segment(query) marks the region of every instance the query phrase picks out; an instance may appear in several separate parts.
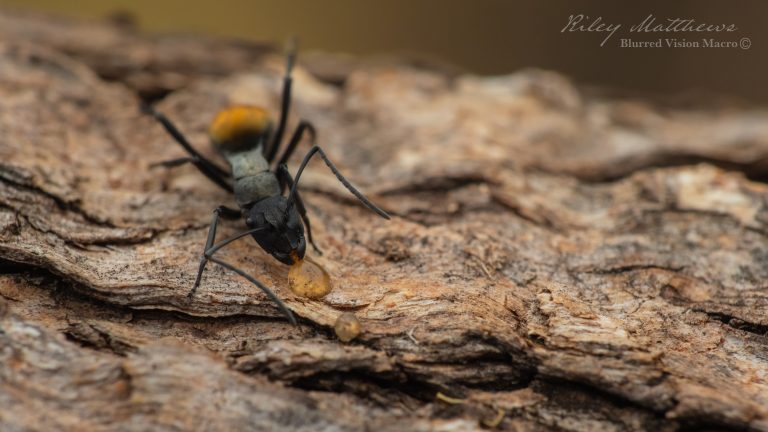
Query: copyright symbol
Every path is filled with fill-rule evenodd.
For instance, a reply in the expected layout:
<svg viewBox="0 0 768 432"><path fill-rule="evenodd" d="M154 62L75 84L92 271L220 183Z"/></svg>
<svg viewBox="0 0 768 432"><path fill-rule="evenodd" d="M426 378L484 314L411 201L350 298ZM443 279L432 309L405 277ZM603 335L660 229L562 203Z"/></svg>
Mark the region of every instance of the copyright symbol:
<svg viewBox="0 0 768 432"><path fill-rule="evenodd" d="M739 46L743 49L746 50L750 48L751 46L751 39L747 37L743 37L739 42Z"/></svg>

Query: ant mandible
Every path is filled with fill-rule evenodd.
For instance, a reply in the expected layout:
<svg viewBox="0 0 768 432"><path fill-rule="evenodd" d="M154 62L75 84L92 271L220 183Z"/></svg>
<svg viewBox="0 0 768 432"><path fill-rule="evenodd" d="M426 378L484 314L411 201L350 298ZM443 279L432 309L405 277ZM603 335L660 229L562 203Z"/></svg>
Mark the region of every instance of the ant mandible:
<svg viewBox="0 0 768 432"><path fill-rule="evenodd" d="M217 251L236 240L251 235L262 249L284 264L293 265L304 258L306 246L304 231L305 226L308 240L317 253L321 254L312 237L310 221L297 187L305 166L315 154L319 155L337 178L351 193L367 207L385 219L389 219L389 215L370 201L347 181L316 143L316 131L312 124L305 120L300 121L280 158L274 162L285 131L290 106L292 79L291 74L295 59L295 47L291 46L288 50L282 90L280 118L276 130L272 131L272 122L266 110L260 107L243 105L228 107L218 113L208 129L212 143L229 164L230 170L222 169L197 151L167 117L147 105L142 105L142 111L153 116L190 156L161 162L157 165L172 167L190 163L217 185L234 194L239 210L221 206L215 209L195 282L188 295L191 299L200 284L202 274L208 261L216 263L244 277L264 292L281 310L292 324L297 324L294 314L268 287L242 270L214 256ZM244 218L249 229L215 244L215 238L219 217L234 219ZM306 132L313 145L302 161L294 179L288 170L286 163ZM288 196L283 196L286 186L289 190Z"/></svg>

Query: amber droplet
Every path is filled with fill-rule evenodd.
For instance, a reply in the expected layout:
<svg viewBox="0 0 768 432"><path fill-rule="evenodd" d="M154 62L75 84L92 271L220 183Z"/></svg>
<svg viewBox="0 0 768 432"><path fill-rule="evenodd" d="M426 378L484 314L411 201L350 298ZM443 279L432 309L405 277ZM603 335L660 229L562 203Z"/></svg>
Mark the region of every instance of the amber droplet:
<svg viewBox="0 0 768 432"><path fill-rule="evenodd" d="M349 342L358 336L361 332L361 324L355 315L350 312L345 312L338 317L335 324L334 329L338 339L344 342Z"/></svg>
<svg viewBox="0 0 768 432"><path fill-rule="evenodd" d="M312 299L316 299L321 298L331 292L332 287L329 275L320 265L307 259L302 260L297 260L290 268L288 274L289 286L293 293L300 296Z"/></svg>

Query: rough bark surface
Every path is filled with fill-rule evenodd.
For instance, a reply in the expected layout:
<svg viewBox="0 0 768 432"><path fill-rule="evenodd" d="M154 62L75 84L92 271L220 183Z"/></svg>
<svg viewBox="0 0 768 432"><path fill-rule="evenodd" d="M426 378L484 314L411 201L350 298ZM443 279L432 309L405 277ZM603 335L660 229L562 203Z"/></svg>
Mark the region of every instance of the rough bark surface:
<svg viewBox="0 0 768 432"><path fill-rule="evenodd" d="M0 338L0 430L474 430L500 419L497 428L512 430L673 430L690 427L768 430L768 241L768 164L768 111L741 107L664 107L640 100L603 99L586 95L560 75L533 70L486 78L401 66L346 64L329 85L298 65L292 124L302 117L316 123L320 143L347 176L394 217L386 223L357 204L320 162L312 164L301 182L318 242L326 254L313 257L331 273L335 290L321 301L298 298L287 288L287 268L264 253L249 238L223 250L221 255L271 286L300 318L300 327L290 326L256 287L215 265L209 266L197 295L188 299L213 208L233 200L192 168L150 169L150 163L184 155L159 127L137 111L139 96L153 95L151 77L183 63L186 76L180 82L157 84L167 95L157 104L205 154L213 155L204 131L216 111L232 103L259 103L277 111L281 59L253 47L190 38L176 45L144 39L124 30L98 24L82 25L7 12L0 15ZM336 340L332 328L337 315L354 310L364 328L361 337L346 345ZM175 62L149 64L127 54L137 52ZM220 237L239 232L243 222L224 222ZM123 66L106 73L104 65L116 62Z"/></svg>

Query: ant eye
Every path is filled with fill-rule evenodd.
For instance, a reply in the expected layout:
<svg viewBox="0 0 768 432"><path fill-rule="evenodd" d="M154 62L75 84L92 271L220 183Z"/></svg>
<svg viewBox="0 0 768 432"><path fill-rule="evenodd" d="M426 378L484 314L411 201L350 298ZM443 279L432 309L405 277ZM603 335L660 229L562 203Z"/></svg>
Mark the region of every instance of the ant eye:
<svg viewBox="0 0 768 432"><path fill-rule="evenodd" d="M250 226L253 222L251 218L249 217L245 220L246 224Z"/></svg>

